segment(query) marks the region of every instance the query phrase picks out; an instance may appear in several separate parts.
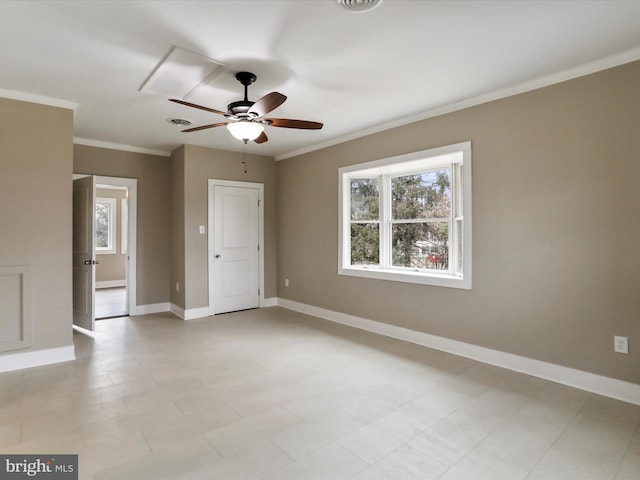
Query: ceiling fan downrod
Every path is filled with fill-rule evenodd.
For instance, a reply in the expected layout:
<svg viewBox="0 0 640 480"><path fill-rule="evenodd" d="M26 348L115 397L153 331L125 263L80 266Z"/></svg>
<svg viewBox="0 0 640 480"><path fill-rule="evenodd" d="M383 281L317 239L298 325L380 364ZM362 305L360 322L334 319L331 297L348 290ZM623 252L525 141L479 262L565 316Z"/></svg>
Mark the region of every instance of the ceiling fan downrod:
<svg viewBox="0 0 640 480"><path fill-rule="evenodd" d="M255 102L249 101L248 96L248 86L255 82L257 76L250 72L238 72L235 76L238 81L244 86L244 100L236 101L228 104L228 111L235 115L242 114L246 114Z"/></svg>

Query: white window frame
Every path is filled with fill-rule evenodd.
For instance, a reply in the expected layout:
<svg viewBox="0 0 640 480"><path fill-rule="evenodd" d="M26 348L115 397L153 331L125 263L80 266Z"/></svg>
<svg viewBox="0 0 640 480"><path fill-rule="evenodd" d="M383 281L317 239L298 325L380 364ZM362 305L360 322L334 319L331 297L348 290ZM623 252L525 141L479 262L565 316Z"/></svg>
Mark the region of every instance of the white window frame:
<svg viewBox="0 0 640 480"><path fill-rule="evenodd" d="M463 289L472 289L472 206L471 163L471 141L441 147L339 168L339 228L338 273L343 275ZM392 266L389 242L390 237L391 213L390 186L392 177L400 175L408 175L436 169L450 166L452 175L451 184L452 215L449 233L449 271L423 270ZM351 265L351 216L350 211L351 189L351 179L380 177L380 265ZM461 262L458 256L458 251L462 256Z"/></svg>
<svg viewBox="0 0 640 480"><path fill-rule="evenodd" d="M108 247L98 247L96 244L96 254L116 254L116 219L117 215L116 206L116 199L107 197L96 197L96 204L109 204L109 209L108 240Z"/></svg>

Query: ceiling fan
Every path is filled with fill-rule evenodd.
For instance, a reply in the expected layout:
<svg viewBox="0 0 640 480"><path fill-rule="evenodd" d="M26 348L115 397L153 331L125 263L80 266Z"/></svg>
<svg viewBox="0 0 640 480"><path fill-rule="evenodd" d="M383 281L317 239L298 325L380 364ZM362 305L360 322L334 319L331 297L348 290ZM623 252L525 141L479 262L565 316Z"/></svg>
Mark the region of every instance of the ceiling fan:
<svg viewBox="0 0 640 480"><path fill-rule="evenodd" d="M248 96L248 88L257 78L255 74L248 72L239 72L234 76L244 87L244 99L230 103L226 112L176 99L168 99L171 101L180 104L225 116L229 121L209 124L182 130L182 132L193 132L225 125L234 137L246 143L251 140L259 144L269 141L264 131L265 126L299 129L309 129L314 130L323 128L322 123L312 121L278 118L265 118L265 116L283 103L288 97L278 92L272 92L264 96L255 102L249 101Z"/></svg>

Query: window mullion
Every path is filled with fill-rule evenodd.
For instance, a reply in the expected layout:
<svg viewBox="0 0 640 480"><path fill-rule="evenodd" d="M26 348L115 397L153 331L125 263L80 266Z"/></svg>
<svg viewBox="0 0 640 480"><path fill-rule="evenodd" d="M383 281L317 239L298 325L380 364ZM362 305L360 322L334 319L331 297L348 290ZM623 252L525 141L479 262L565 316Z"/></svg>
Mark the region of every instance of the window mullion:
<svg viewBox="0 0 640 480"><path fill-rule="evenodd" d="M382 175L380 183L381 185L381 200L382 204L380 210L380 264L381 268L386 269L390 268L391 262L391 178L387 175Z"/></svg>
<svg viewBox="0 0 640 480"><path fill-rule="evenodd" d="M455 164L451 162L450 166L451 178L450 182L451 200L451 205L448 222L448 229L449 235L447 249L449 258L448 269L449 274L456 273L458 260L457 257L458 254L456 246L459 239L455 219L458 215L459 207L458 196L459 194L457 186L458 178L458 172Z"/></svg>

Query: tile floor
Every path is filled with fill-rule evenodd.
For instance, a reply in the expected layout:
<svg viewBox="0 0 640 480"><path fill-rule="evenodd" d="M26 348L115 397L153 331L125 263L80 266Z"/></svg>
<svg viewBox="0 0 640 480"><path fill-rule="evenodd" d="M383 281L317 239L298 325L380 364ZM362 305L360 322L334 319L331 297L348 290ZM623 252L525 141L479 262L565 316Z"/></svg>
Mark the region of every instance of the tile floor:
<svg viewBox="0 0 640 480"><path fill-rule="evenodd" d="M0 450L4 453L79 453L80 478L100 480L239 479L300 480L327 479L387 480L402 479L640 479L640 407L429 349L323 321L276 307L235 313L186 322L167 314L120 318L98 322L94 337L74 333L78 361L0 374Z"/></svg>
<svg viewBox="0 0 640 480"><path fill-rule="evenodd" d="M95 290L95 315L96 319L108 318L126 315L127 313L126 298L126 287L116 287L114 288L101 288Z"/></svg>

